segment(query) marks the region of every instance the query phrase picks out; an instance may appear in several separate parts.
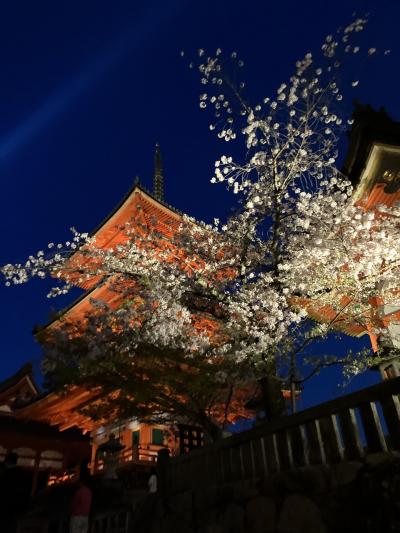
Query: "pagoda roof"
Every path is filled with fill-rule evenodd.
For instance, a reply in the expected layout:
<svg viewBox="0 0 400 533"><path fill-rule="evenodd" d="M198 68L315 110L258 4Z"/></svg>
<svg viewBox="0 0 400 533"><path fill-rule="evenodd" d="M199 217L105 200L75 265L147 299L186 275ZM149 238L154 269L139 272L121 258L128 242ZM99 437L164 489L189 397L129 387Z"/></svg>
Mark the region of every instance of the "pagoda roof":
<svg viewBox="0 0 400 533"><path fill-rule="evenodd" d="M110 248L115 244L120 242L121 236L121 229L127 224L138 219L142 222L162 232L168 232L168 228L172 225L177 227L184 214L170 205L158 199L141 186L136 183L132 188L108 216L91 232L91 236L96 238L96 246L104 248Z"/></svg>
<svg viewBox="0 0 400 533"><path fill-rule="evenodd" d="M90 235L96 239L95 244L97 248L108 249L127 242L129 238L123 230L130 224L139 223L140 225L163 234L168 237L171 233L171 229L177 229L184 215L172 207L156 198L140 186L136 184L118 205ZM101 281L99 278L94 278L75 284L86 290L91 289ZM79 257L79 249L73 255L72 253L68 261L73 262L75 257ZM79 261L82 262L82 256Z"/></svg>
<svg viewBox="0 0 400 533"><path fill-rule="evenodd" d="M339 331L353 337L360 337L369 333L363 324L353 319L350 315L345 314L336 320L337 312L333 305L326 304L319 306L317 302L311 303L307 298L301 297L296 297L292 299L295 305L306 309L309 317L321 323L329 324L335 319L335 330Z"/></svg>
<svg viewBox="0 0 400 533"><path fill-rule="evenodd" d="M168 236L172 229L178 228L184 214L177 209L156 197L136 182L121 201L103 221L89 234L96 239L96 246L104 249L111 248L126 241L128 237L123 235L123 227L132 222L140 220L140 223ZM48 328L57 323L61 316L66 316L78 313L82 315L91 308L91 300L95 299L110 302L117 299L118 295L110 289L107 283L102 284L100 278L91 278L75 285L87 291L64 309L59 312L55 318L36 330L35 334ZM79 255L79 250L70 256L69 261L73 261L74 257Z"/></svg>
<svg viewBox="0 0 400 533"><path fill-rule="evenodd" d="M54 318L45 324L34 329L34 334L35 336L53 326L63 317L67 317L72 314L77 315L77 312L81 317L92 308L91 300L106 301L110 303L119 297L115 292L110 290L107 284L101 284L89 289L76 299L68 306L56 313Z"/></svg>
<svg viewBox="0 0 400 533"><path fill-rule="evenodd" d="M136 181L132 187L117 205L109 214L91 233L92 236L96 235L110 220L122 210L129 209L129 203L135 193L138 193L148 200L153 202L155 207L159 209L159 213L163 212L170 214L171 217L176 218L180 218L184 215L180 210L160 199L146 189L146 188Z"/></svg>

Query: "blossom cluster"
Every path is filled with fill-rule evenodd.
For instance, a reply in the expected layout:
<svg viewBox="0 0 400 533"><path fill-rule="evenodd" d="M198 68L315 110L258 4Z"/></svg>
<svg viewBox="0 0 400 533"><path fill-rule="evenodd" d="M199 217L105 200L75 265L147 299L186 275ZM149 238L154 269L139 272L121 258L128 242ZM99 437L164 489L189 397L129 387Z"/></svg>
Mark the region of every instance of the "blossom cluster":
<svg viewBox="0 0 400 533"><path fill-rule="evenodd" d="M279 86L275 94L252 106L245 100L244 83L233 84L230 68L242 69L244 63L235 52L225 57L219 48L212 57L199 49L199 69L202 88L199 107L212 110L214 120L209 126L220 138L229 141L243 137L247 156L241 164L228 155L223 155L215 163L213 181L227 184L242 200L240 211L222 224L216 218L213 225L204 225L183 216L179 230L171 227L164 234L153 225L132 221L120 230L126 234L125 242L111 249L97 246L95 238L74 231L72 240L64 245L49 245L49 254L39 253L24 264L7 265L1 270L7 284L20 284L33 277L53 276L62 283L51 291L51 296L67 292L73 285L84 286L86 281L106 282L119 297L120 305L106 313L108 323L99 327L103 335L108 328L133 332L125 336L121 349L134 354L140 344L182 351L188 360L200 356L211 363L223 360L245 365L247 377L261 377L272 362L278 370L303 353L306 346L335 330L345 331L346 325L356 323L366 330L382 328L371 300L378 298L385 302L394 302L397 298L400 269L400 207L386 208L380 206L368 211L360 204L354 205L352 185L337 169L338 139L350 122L340 112L346 89L341 86L339 72L348 56L358 57L357 35L366 25L366 19L357 18L351 24L326 38L321 46L322 64L309 52L296 63L293 75ZM331 318L319 324L312 321L326 305L330 308ZM365 55L376 56L376 50L371 47ZM356 87L358 80L352 80L349 86ZM94 345L89 353L98 353Z"/></svg>

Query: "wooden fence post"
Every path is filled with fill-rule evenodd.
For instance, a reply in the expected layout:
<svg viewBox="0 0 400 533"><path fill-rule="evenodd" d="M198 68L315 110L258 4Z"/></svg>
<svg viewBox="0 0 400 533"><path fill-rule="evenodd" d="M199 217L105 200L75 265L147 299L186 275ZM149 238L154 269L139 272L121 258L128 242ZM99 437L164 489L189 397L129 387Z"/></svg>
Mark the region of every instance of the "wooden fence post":
<svg viewBox="0 0 400 533"><path fill-rule="evenodd" d="M161 496L163 498L167 497L169 490L169 472L170 450L167 448L163 448L158 451L157 456L157 491Z"/></svg>

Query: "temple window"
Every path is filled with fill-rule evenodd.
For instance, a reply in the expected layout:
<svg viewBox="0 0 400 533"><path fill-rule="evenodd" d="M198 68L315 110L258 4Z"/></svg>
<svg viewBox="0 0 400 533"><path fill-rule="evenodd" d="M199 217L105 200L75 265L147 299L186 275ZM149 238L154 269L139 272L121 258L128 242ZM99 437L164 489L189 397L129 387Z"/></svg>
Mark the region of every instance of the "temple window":
<svg viewBox="0 0 400 533"><path fill-rule="evenodd" d="M162 429L154 428L152 430L152 444L161 446L163 445L164 437L164 433Z"/></svg>
<svg viewBox="0 0 400 533"><path fill-rule="evenodd" d="M20 466L30 467L34 467L35 463L35 458L36 454L35 450L34 450L30 448L20 447L21 448L16 448L12 451L17 454L18 458L17 461L17 465Z"/></svg>
<svg viewBox="0 0 400 533"><path fill-rule="evenodd" d="M63 465L63 454L57 451L53 450L46 450L41 453L40 457L39 468L48 468L61 469Z"/></svg>
<svg viewBox="0 0 400 533"><path fill-rule="evenodd" d="M132 446L138 446L140 443L140 430L136 430L132 432Z"/></svg>

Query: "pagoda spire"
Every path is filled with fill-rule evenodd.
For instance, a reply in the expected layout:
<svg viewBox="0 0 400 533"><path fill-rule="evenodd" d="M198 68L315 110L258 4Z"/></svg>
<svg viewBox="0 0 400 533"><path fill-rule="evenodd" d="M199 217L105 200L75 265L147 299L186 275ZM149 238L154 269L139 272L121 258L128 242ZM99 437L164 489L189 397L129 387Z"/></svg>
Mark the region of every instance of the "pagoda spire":
<svg viewBox="0 0 400 533"><path fill-rule="evenodd" d="M153 183L153 193L155 198L160 201L163 201L164 197L164 182L162 162L160 148L158 143L156 143L155 152L155 165Z"/></svg>

